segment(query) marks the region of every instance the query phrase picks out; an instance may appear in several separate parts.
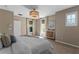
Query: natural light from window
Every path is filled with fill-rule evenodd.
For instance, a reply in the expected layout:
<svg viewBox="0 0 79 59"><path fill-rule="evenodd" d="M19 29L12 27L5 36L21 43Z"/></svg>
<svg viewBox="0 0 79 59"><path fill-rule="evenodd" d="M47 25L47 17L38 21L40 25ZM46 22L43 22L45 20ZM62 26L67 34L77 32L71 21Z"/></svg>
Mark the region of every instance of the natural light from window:
<svg viewBox="0 0 79 59"><path fill-rule="evenodd" d="M77 26L77 13L76 12L72 12L66 15L66 21L65 25L68 26Z"/></svg>

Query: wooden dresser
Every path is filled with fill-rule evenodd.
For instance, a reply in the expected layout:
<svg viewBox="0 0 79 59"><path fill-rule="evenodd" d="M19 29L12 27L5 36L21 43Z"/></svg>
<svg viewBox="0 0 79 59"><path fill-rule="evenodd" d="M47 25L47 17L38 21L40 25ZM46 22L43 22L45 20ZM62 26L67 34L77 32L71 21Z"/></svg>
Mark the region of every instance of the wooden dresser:
<svg viewBox="0 0 79 59"><path fill-rule="evenodd" d="M47 38L50 39L55 39L55 30L48 30L46 34Z"/></svg>

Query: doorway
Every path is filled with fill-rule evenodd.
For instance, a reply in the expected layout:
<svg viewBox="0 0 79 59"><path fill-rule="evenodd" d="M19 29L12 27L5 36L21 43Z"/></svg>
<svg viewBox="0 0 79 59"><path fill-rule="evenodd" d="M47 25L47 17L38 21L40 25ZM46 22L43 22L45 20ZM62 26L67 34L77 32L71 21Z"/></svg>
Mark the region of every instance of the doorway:
<svg viewBox="0 0 79 59"><path fill-rule="evenodd" d="M18 21L14 20L14 35L16 36L20 36L21 34L21 21Z"/></svg>
<svg viewBox="0 0 79 59"><path fill-rule="evenodd" d="M44 19L40 19L40 36L42 37L46 37L46 20Z"/></svg>

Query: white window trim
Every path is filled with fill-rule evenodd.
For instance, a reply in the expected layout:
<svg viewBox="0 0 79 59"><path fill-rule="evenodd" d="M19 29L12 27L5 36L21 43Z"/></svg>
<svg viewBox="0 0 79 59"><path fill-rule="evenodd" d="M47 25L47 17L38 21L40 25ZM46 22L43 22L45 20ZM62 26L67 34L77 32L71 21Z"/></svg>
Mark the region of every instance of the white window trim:
<svg viewBox="0 0 79 59"><path fill-rule="evenodd" d="M78 26L78 16L77 11L73 11L73 12L66 13L65 22L65 26L70 27ZM76 25L67 25L67 15L72 15L70 14L75 14L76 16Z"/></svg>

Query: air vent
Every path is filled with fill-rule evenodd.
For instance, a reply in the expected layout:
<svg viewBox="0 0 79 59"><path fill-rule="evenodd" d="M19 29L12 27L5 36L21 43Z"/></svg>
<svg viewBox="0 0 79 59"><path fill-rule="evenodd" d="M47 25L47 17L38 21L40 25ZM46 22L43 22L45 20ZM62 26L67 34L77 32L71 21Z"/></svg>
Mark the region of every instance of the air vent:
<svg viewBox="0 0 79 59"><path fill-rule="evenodd" d="M17 14L20 16L22 16L22 14Z"/></svg>

